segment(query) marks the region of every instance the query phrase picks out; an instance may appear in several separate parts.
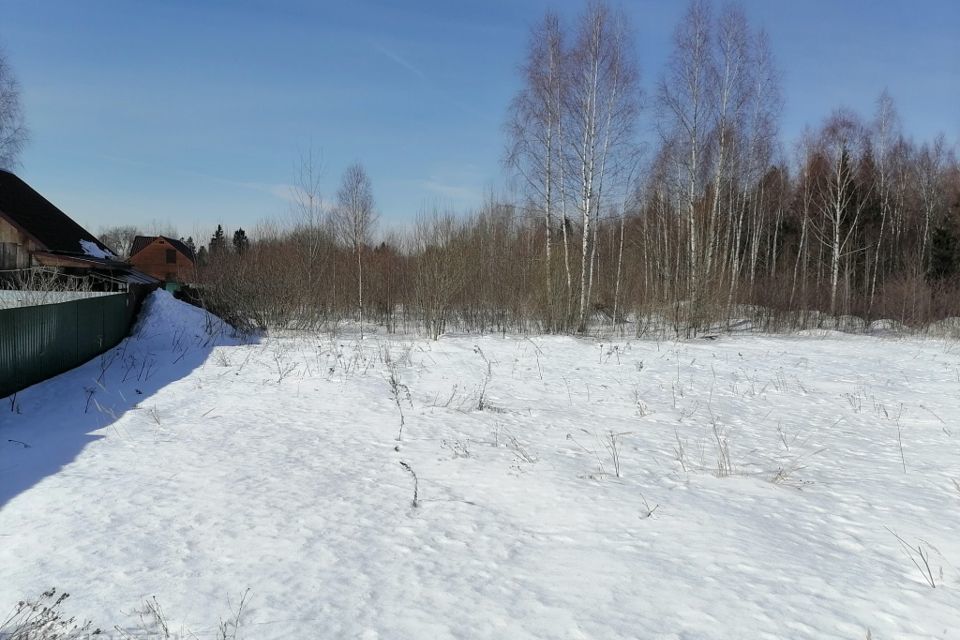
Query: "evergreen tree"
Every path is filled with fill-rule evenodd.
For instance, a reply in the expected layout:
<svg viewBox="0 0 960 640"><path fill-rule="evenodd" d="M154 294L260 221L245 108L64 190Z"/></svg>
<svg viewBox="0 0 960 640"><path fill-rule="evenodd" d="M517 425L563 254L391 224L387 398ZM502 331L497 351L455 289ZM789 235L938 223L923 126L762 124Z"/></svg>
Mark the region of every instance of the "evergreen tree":
<svg viewBox="0 0 960 640"><path fill-rule="evenodd" d="M209 243L209 256L215 256L224 252L227 248L224 231L223 230L222 225L218 225L215 233L212 237Z"/></svg>
<svg viewBox="0 0 960 640"><path fill-rule="evenodd" d="M196 255L197 257L197 262L198 266L206 266L208 262L208 252L206 247L201 245Z"/></svg>
<svg viewBox="0 0 960 640"><path fill-rule="evenodd" d="M933 231L931 242L931 254L928 278L932 280L940 280L949 279L960 271L960 239L953 230L946 226L940 226Z"/></svg>
<svg viewBox="0 0 960 640"><path fill-rule="evenodd" d="M198 255L194 240L193 240L192 236L183 241L182 237L181 240L189 249L194 256Z"/></svg>
<svg viewBox="0 0 960 640"><path fill-rule="evenodd" d="M241 227L234 232L232 242L234 248L237 254L243 254L249 248L249 240L245 232Z"/></svg>

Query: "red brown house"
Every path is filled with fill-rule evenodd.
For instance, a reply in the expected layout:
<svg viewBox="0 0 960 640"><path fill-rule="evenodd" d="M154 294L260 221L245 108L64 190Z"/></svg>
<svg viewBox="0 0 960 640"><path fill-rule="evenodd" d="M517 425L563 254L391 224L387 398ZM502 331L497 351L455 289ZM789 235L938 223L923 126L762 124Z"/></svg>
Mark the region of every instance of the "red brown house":
<svg viewBox="0 0 960 640"><path fill-rule="evenodd" d="M195 262L194 252L182 241L163 236L138 236L134 239L131 249L129 261L136 269L165 282L166 286L188 283L193 281Z"/></svg>

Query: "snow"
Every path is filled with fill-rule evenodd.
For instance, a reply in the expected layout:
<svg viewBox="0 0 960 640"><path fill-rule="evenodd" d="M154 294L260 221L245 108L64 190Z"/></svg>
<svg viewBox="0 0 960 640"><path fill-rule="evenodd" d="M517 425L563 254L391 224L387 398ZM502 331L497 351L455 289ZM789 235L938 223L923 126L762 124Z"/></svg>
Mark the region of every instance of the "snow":
<svg viewBox="0 0 960 640"><path fill-rule="evenodd" d="M288 334L245 342L229 336L214 319L157 291L134 335L107 356L23 392L0 415L0 609L53 585L71 593L68 611L108 628L138 629L137 605L156 595L173 628L209 639L246 589L251 589L238 638L865 638L953 638L960 627L960 344L944 340L844 335L720 337L716 340L599 342L568 337L445 337L437 342L412 337ZM919 545L928 558L934 589L910 559ZM401 460L419 477L419 504L413 507L413 480ZM614 434L620 468L618 478L610 434Z"/></svg>
<svg viewBox="0 0 960 640"><path fill-rule="evenodd" d="M72 291L44 290L40 289L14 289L10 290L0 290L0 309L7 309L48 304L52 304L77 300L114 295L114 292Z"/></svg>
<svg viewBox="0 0 960 640"><path fill-rule="evenodd" d="M109 250L101 248L100 246L93 242L85 240L81 240L79 241L81 249L85 254L96 258L107 259L116 259L116 256Z"/></svg>

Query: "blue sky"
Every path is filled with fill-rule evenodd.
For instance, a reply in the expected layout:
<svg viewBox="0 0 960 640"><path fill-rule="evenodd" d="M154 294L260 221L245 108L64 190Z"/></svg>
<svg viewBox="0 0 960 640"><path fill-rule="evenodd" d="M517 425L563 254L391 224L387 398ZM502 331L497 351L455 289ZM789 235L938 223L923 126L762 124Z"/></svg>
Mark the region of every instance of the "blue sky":
<svg viewBox="0 0 960 640"><path fill-rule="evenodd" d="M219 222L232 229L288 214L287 190L300 155L312 147L323 159L324 197L332 199L342 170L356 160L367 166L385 225L398 226L433 206L462 209L478 204L487 192L504 188L501 127L507 105L520 84L517 72L530 26L551 6L567 17L577 14L582 3L535 0L468 0L315 2L215 1L0 0L0 43L19 78L32 138L17 170L31 184L90 230L118 223L174 225L182 235L202 235ZM897 103L907 132L922 140L943 131L951 142L960 140L960 3L955 0L875 1L860 0L744 1L751 24L767 28L784 78L783 138L789 142L806 125L816 125L835 107L845 105L869 115L879 91L888 86ZM671 34L687 3L662 0L635 0L623 4L632 19L645 89L651 90L669 52Z"/></svg>

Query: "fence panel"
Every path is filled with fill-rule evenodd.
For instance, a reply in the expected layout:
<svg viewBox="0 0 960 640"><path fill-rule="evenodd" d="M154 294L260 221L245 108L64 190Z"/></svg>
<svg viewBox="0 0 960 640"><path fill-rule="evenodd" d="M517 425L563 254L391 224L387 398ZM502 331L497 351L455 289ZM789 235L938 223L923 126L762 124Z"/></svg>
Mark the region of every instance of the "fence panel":
<svg viewBox="0 0 960 640"><path fill-rule="evenodd" d="M135 318L141 297L131 292L59 303L0 310L0 398L77 366L113 347L127 335Z"/></svg>

